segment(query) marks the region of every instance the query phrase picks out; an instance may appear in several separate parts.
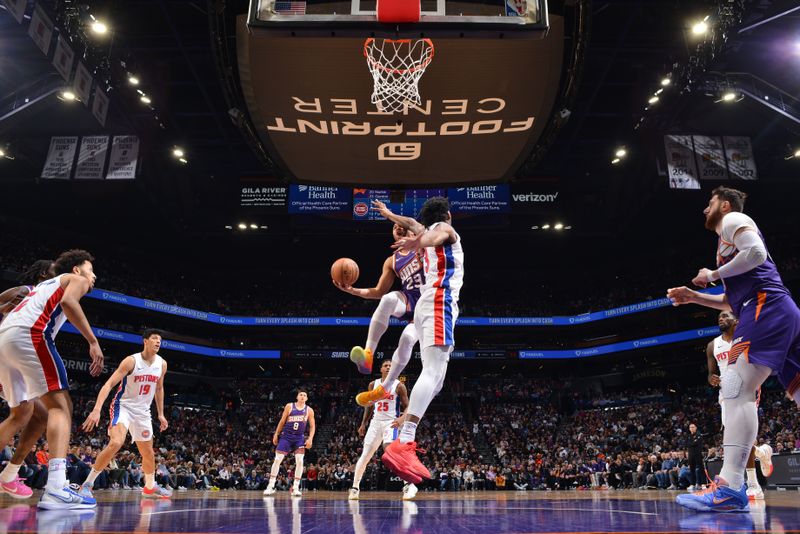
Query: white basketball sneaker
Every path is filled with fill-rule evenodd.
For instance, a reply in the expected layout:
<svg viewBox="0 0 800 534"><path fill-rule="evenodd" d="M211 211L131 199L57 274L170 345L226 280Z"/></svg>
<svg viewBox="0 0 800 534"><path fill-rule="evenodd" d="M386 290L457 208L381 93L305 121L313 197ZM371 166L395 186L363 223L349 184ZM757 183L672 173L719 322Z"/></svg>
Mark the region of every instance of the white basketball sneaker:
<svg viewBox="0 0 800 534"><path fill-rule="evenodd" d="M72 510L91 509L96 507L96 500L92 497L84 496L78 493L78 488L74 488L67 486L58 490L53 490L45 489L38 504L38 508L48 510Z"/></svg>
<svg viewBox="0 0 800 534"><path fill-rule="evenodd" d="M302 495L302 493L300 489L296 487L294 487L291 493L291 496L294 497L301 497Z"/></svg>
<svg viewBox="0 0 800 534"><path fill-rule="evenodd" d="M756 452L756 456L760 462L760 468L762 473L765 477L769 477L773 471L773 464L771 459L773 454L773 450L771 446L767 444L765 444L755 448Z"/></svg>
<svg viewBox="0 0 800 534"><path fill-rule="evenodd" d="M746 492L748 497L748 501L764 500L764 494L762 488L759 486L754 486L752 487L748 487Z"/></svg>
<svg viewBox="0 0 800 534"><path fill-rule="evenodd" d="M402 500L412 500L417 495L418 489L414 484L409 483L409 484L404 485L402 495Z"/></svg>
<svg viewBox="0 0 800 534"><path fill-rule="evenodd" d="M263 495L268 496L273 495L276 493L276 489L273 487L269 487L269 486L263 491Z"/></svg>
<svg viewBox="0 0 800 534"><path fill-rule="evenodd" d="M351 488L349 492L348 500L359 500L360 490L361 489L355 488Z"/></svg>

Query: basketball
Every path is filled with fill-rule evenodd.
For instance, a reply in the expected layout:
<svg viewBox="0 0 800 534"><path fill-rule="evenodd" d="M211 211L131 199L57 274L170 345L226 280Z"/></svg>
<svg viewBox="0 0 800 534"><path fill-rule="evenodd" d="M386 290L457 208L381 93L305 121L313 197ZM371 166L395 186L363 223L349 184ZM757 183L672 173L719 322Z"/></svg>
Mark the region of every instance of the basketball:
<svg viewBox="0 0 800 534"><path fill-rule="evenodd" d="M333 280L340 284L347 286L353 285L359 277L359 268L356 262L349 258L341 258L336 260L331 267L331 276Z"/></svg>

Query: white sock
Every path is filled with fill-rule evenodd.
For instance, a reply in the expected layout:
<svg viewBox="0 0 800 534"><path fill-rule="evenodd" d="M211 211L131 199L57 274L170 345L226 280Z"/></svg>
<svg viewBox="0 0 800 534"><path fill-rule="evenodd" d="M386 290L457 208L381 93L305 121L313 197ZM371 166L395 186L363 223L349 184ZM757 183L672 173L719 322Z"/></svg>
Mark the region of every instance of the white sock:
<svg viewBox="0 0 800 534"><path fill-rule="evenodd" d="M388 328L389 318L392 316L399 316L406 312L406 306L404 298L396 291L383 295L372 316L369 327L366 348L374 353L381 338Z"/></svg>
<svg viewBox="0 0 800 534"><path fill-rule="evenodd" d="M293 488L295 490L299 490L301 479L296 478L294 479Z"/></svg>
<svg viewBox="0 0 800 534"><path fill-rule="evenodd" d="M274 488L276 481L277 477L279 473L281 463L285 456L284 454L277 453L271 468L270 477L268 485L268 488Z"/></svg>
<svg viewBox="0 0 800 534"><path fill-rule="evenodd" d="M360 483L363 477L363 475L370 460L380 445L380 441L374 440L378 442L368 448L366 442L361 454L355 466L352 487L360 489Z"/></svg>
<svg viewBox="0 0 800 534"><path fill-rule="evenodd" d="M403 444L415 441L415 435L417 427L417 423L405 422L401 428L399 435L399 439L401 444Z"/></svg>
<svg viewBox="0 0 800 534"><path fill-rule="evenodd" d="M453 346L430 346L422 349L421 357L423 368L418 380L413 387L409 401L408 414L422 418L433 399L441 389L446 374L450 352Z"/></svg>
<svg viewBox="0 0 800 534"><path fill-rule="evenodd" d="M304 454L295 454L295 485L299 488L299 482L302 478L303 471L304 467Z"/></svg>
<svg viewBox="0 0 800 534"><path fill-rule="evenodd" d="M67 465L66 458L50 458L48 466L48 478L46 488L49 491L57 491L62 489L67 486L66 477L66 467Z"/></svg>
<svg viewBox="0 0 800 534"><path fill-rule="evenodd" d="M746 475L748 488L755 488L759 487L759 483L757 478L756 469L754 468L746 468Z"/></svg>
<svg viewBox="0 0 800 534"><path fill-rule="evenodd" d="M763 365L747 363L743 358L738 358L734 364L730 364L726 373L734 371L736 375L730 374L727 386L723 382L723 396L727 393L730 398L725 398L726 421L723 436L724 458L720 476L733 490L739 490L744 482L744 477L747 461L758 433L758 414L755 399L755 392L771 374L771 369Z"/></svg>
<svg viewBox="0 0 800 534"><path fill-rule="evenodd" d="M411 358L413 348L418 340L417 330L413 323L408 323L402 332L396 349L391 360L391 367L386 379L381 385L387 390L395 380L399 377Z"/></svg>
<svg viewBox="0 0 800 534"><path fill-rule="evenodd" d="M15 464L8 462L0 475L0 481L7 483L13 481L17 477L21 464Z"/></svg>
<svg viewBox="0 0 800 534"><path fill-rule="evenodd" d="M96 471L93 467L84 484L88 484L91 488L93 485L97 477L99 476L100 472Z"/></svg>
<svg viewBox="0 0 800 534"><path fill-rule="evenodd" d="M155 478L154 473L145 473L145 488L149 490L154 488L155 484Z"/></svg>

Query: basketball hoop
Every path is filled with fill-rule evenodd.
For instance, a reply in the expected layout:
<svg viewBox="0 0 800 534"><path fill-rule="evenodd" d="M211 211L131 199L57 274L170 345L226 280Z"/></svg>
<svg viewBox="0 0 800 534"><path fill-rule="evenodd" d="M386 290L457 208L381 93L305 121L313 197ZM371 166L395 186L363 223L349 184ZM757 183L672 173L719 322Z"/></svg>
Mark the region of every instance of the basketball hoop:
<svg viewBox="0 0 800 534"><path fill-rule="evenodd" d="M370 100L381 111L395 113L401 111L410 104L420 105L421 101L417 85L434 55L434 45L430 39L402 39L398 40L369 38L364 42L364 54L375 85Z"/></svg>

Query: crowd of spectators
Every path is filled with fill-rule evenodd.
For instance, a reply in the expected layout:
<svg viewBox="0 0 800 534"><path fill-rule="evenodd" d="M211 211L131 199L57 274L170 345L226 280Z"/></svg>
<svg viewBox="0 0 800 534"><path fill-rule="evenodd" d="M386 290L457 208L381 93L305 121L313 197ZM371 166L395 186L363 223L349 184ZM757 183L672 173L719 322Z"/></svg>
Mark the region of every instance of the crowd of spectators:
<svg viewBox="0 0 800 534"><path fill-rule="evenodd" d="M479 408L473 419L463 402L439 407L424 417L417 434L419 446L427 451L422 457L434 477L422 487L432 491L598 489L648 488L675 489L695 484L695 474L690 472L686 453L688 425L694 422L701 431L709 459L720 457L719 409L715 392L706 386L653 400L652 389L631 390L621 393L599 395L610 399L604 407L581 409L569 416L559 408L557 392L561 386L554 381L503 378L475 383L460 380L455 390L472 391ZM284 403L293 400L299 382L254 380L237 381L235 401L216 411L168 405L169 430L156 436L157 482L175 489L256 490L265 489L274 453L271 438ZM307 490L347 490L363 443L358 431L363 411L349 401L359 384L318 379L304 381L315 409L319 433L312 448L307 452L303 486ZM75 424L68 461L68 480L78 484L86 477L100 450L108 441L103 430L87 434L77 429L94 402L97 384L78 383L73 388ZM769 442L776 453L800 451L800 419L792 402L785 399L780 391L765 392L760 407L760 442ZM95 488L137 489L143 478L139 453L129 442L95 482ZM48 448L44 438L28 453L21 474L33 488L41 488L46 483ZM366 470L361 489L385 489L397 484L375 455ZM290 457L284 463L275 487L287 490L295 473ZM13 452L13 441L0 451L0 464L8 460Z"/></svg>

